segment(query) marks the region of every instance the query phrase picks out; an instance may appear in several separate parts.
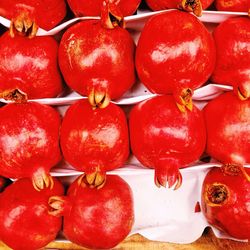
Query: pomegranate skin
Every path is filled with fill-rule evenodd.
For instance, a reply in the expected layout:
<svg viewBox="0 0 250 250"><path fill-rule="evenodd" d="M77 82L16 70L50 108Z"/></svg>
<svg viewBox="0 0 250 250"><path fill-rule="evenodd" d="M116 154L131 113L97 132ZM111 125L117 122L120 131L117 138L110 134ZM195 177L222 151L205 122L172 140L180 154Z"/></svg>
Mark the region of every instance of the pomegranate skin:
<svg viewBox="0 0 250 250"><path fill-rule="evenodd" d="M63 208L64 219L63 226L63 232L67 239L81 246L96 249L108 249L112 248L125 239L130 232L134 222L134 217L133 194L128 184L123 179L118 176L112 175L108 175L105 185L101 189L91 188L86 184L79 185L79 178L74 182L71 185L68 191L65 204Z"/></svg>
<svg viewBox="0 0 250 250"><path fill-rule="evenodd" d="M250 66L250 52L249 48L250 44L250 18L238 17L236 18L230 18L217 26L213 33L217 52L217 59L215 69L212 75L211 80L216 83L221 84L225 84L234 86L236 92L244 97L250 97L250 78L249 74Z"/></svg>
<svg viewBox="0 0 250 250"><path fill-rule="evenodd" d="M91 0L93 1L85 0L67 0L70 7L76 16L100 16L102 7L103 0ZM116 4L123 16L128 16L134 14L139 6L141 0L111 0L107 1Z"/></svg>
<svg viewBox="0 0 250 250"><path fill-rule="evenodd" d="M94 111L87 100L81 100L72 105L67 111L65 115L62 123L60 141L63 154L65 159L78 170L83 171L88 174L96 172L104 173L105 172L122 166L128 157L129 153L129 140L127 122L123 110L116 105L111 103L107 108L103 109L96 108Z"/></svg>
<svg viewBox="0 0 250 250"><path fill-rule="evenodd" d="M17 178L30 177L33 181L39 185L41 178L44 179L44 175L49 174L49 170L61 160L61 155L59 145L59 140L60 116L58 112L51 107L33 102L21 104L8 104L0 109L0 160L0 175L10 178Z"/></svg>
<svg viewBox="0 0 250 250"><path fill-rule="evenodd" d="M12 38L8 32L5 32L0 38L0 93L7 90L12 90L17 88L26 93L29 99L55 97L62 92L62 80L59 71L57 61L58 43L51 37L35 37L31 39L19 35Z"/></svg>
<svg viewBox="0 0 250 250"><path fill-rule="evenodd" d="M201 202L203 213L210 224L227 233L231 236L240 239L250 239L250 215L249 211L250 193L250 169L246 168L242 171L239 171L237 166L224 166L220 168L214 168L209 171L204 180L203 184Z"/></svg>
<svg viewBox="0 0 250 250"><path fill-rule="evenodd" d="M204 109L205 120L206 124L207 134L207 147L206 152L212 157L225 164L230 163L238 164L242 165L250 162L250 154L249 150L250 144L250 133L249 129L250 123L250 100L241 101L240 99L231 92L221 95L208 103Z"/></svg>
<svg viewBox="0 0 250 250"><path fill-rule="evenodd" d="M171 93L181 95L182 91L186 89L196 89L207 81L213 70L215 62L215 49L212 37L202 23L192 14L177 10L155 15L147 22L140 36L136 52L136 68L140 79L151 92L159 94L166 94Z"/></svg>
<svg viewBox="0 0 250 250"><path fill-rule="evenodd" d="M48 188L39 192L33 188L32 183L29 179L20 179L6 188L4 192L0 194L0 237L2 241L10 247L17 250L35 249L39 249L46 246L49 243L54 240L61 228L62 221L61 218L51 215L47 212L51 209L48 204L49 197L53 195L64 195L63 185L58 180L54 179L54 186L52 189Z"/></svg>
<svg viewBox="0 0 250 250"><path fill-rule="evenodd" d="M178 8L181 3L181 1L179 0L146 0L146 2L150 9L153 9L151 10L156 11L168 9L174 9ZM206 9L212 4L213 0L201 0L202 8L202 9Z"/></svg>
<svg viewBox="0 0 250 250"><path fill-rule="evenodd" d="M133 107L131 112L129 121L131 148L133 153L144 166L150 168L155 168L155 181L157 186L161 185L166 187L166 182L168 182L170 188L177 181L180 186L181 182L179 168L185 167L189 164L199 159L199 158L205 149L206 139L206 133L204 119L201 111L194 106L192 112L188 111L184 113L180 112L175 103L174 98L170 95L158 96L140 103Z"/></svg>
<svg viewBox="0 0 250 250"><path fill-rule="evenodd" d="M135 46L130 34L124 29L117 27L111 30L102 27L100 21L96 20L91 20L78 23L67 30L63 36L59 48L59 64L65 80L68 85L74 90L83 95L89 96L91 92L97 92L107 96L111 99L115 99L120 97L132 86L135 81L134 52Z"/></svg>
<svg viewBox="0 0 250 250"><path fill-rule="evenodd" d="M215 6L217 10L222 11L242 12L246 12L250 10L250 2L247 0L215 0Z"/></svg>
<svg viewBox="0 0 250 250"><path fill-rule="evenodd" d="M9 19L13 19L17 17L22 13L27 13L27 14L31 20L36 22L38 26L46 30L49 30L56 26L66 15L66 5L64 0L52 0L54 1L48 0L1 0L0 9L0 16L2 16Z"/></svg>

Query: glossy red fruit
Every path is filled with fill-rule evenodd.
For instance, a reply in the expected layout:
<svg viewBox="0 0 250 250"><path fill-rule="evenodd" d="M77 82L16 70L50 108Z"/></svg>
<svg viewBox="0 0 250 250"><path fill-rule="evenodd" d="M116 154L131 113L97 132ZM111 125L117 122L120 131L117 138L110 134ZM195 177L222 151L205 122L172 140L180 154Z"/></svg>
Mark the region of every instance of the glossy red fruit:
<svg viewBox="0 0 250 250"><path fill-rule="evenodd" d="M214 67L215 61L215 52L214 43L212 37L205 27L196 17L191 14L176 10L154 16L147 22L140 36L136 53L136 66L139 77L143 84L152 92L160 94L174 93L177 103L184 105L189 101L192 90L197 88L206 82L210 76Z"/></svg>
<svg viewBox="0 0 250 250"><path fill-rule="evenodd" d="M146 0L147 5L154 11L169 9L184 8L185 10L194 11L196 14L196 11L201 12L197 15L200 16L201 14L202 9L206 9L211 5L214 0L196 0L192 2L193 1L183 0Z"/></svg>
<svg viewBox="0 0 250 250"><path fill-rule="evenodd" d="M18 35L13 38L7 32L0 37L0 93L11 91L11 90L18 89L27 94L28 99L55 97L62 92L62 81L57 63L58 43L51 37L36 37L32 39Z"/></svg>
<svg viewBox="0 0 250 250"><path fill-rule="evenodd" d="M121 167L125 162L129 154L129 143L127 123L125 115L122 109L112 103L105 109L93 109L89 104L87 100L81 100L72 105L67 111L62 123L60 141L63 154L67 162L68 162L78 170L86 172L88 183L97 186L102 185L105 179L105 172L111 170Z"/></svg>
<svg viewBox="0 0 250 250"><path fill-rule="evenodd" d="M19 178L28 177L32 178L33 184L35 188L40 189L52 185L52 180L49 174L49 170L59 162L61 158L61 155L59 145L59 139L60 117L58 112L51 107L33 102L22 104L9 104L1 108L0 109L0 175L10 178Z"/></svg>
<svg viewBox="0 0 250 250"><path fill-rule="evenodd" d="M13 27L11 29L15 28L17 32L26 33L30 35L34 36L37 30L38 26L46 30L49 30L56 26L66 15L66 5L64 0L52 0L54 1L48 0L1 0L0 9L0 16L7 18L12 20Z"/></svg>
<svg viewBox="0 0 250 250"><path fill-rule="evenodd" d="M21 250L22 249L39 249L46 246L49 243L54 240L61 228L62 219L49 214L51 209L48 204L50 196L59 195L64 195L63 185L58 180L54 179L54 185L52 189L48 188L41 191L38 191L33 188L32 183L29 179L20 179L5 189L3 193L0 194L0 237L3 242L13 249Z"/></svg>
<svg viewBox="0 0 250 250"><path fill-rule="evenodd" d="M80 177L71 184L66 197L55 196L50 198L50 205L54 210L54 215L64 215L63 232L67 239L81 246L96 249L109 249L114 247L123 240L125 239L130 232L134 222L133 194L128 184L123 179L118 176L112 175L108 175L106 183L101 189L92 188L83 182L82 177Z"/></svg>
<svg viewBox="0 0 250 250"><path fill-rule="evenodd" d="M215 6L217 10L222 11L242 12L246 12L250 10L250 4L249 0L215 0Z"/></svg>
<svg viewBox="0 0 250 250"><path fill-rule="evenodd" d="M64 34L61 41L59 49L59 64L65 80L70 87L82 95L87 95L92 106L106 107L108 104L110 99L115 99L120 97L132 86L135 81L134 54L134 43L128 31L117 26L113 29L107 29L102 26L100 20L92 20L78 23L67 30Z"/></svg>
<svg viewBox="0 0 250 250"><path fill-rule="evenodd" d="M226 165L220 168L214 168L209 171L204 180L203 184L201 202L202 200L202 210L206 218L210 224L227 233L231 236L240 239L250 239L250 215L249 211L250 197L250 169L234 165Z"/></svg>
<svg viewBox="0 0 250 250"><path fill-rule="evenodd" d="M250 97L250 48L250 19L246 17L238 17L236 18L231 18L225 21L218 26L213 33L215 41L217 52L217 57L216 66L211 79L215 83L231 85L234 86L235 93L242 99Z"/></svg>
<svg viewBox="0 0 250 250"><path fill-rule="evenodd" d="M181 175L179 171L179 168L187 167L187 165L199 159L199 158L205 149L206 135L205 125L202 113L194 106L192 111L181 112L176 105L174 98L170 95L160 96L149 99L138 104L131 110L129 123L130 127L130 136L132 152L143 165L149 168L155 168L155 182L157 186L164 186L165 188L167 181L170 188L176 183L176 190L181 184Z"/></svg>
<svg viewBox="0 0 250 250"><path fill-rule="evenodd" d="M230 163L241 164L250 163L250 153L249 149L250 145L250 100L243 101L238 98L231 92L220 95L220 96L215 99L209 102L204 109L205 119L207 131L207 153L212 157L225 164Z"/></svg>
<svg viewBox="0 0 250 250"><path fill-rule="evenodd" d="M103 0L91 0L93 1L85 0L67 0L70 7L76 16L100 16L103 3ZM141 0L108 0L106 1L112 3L117 6L121 12L123 16L128 16L134 14L139 6Z"/></svg>

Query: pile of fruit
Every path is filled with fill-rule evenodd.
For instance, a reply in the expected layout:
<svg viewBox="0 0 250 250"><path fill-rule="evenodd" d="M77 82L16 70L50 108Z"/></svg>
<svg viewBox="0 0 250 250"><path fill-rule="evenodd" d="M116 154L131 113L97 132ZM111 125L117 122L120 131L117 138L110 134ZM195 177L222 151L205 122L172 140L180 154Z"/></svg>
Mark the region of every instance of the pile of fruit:
<svg viewBox="0 0 250 250"><path fill-rule="evenodd" d="M154 169L154 181L157 187L179 189L183 183L181 169L208 157L221 163L221 167L211 168L204 180L201 194L201 209L210 224L238 239L250 239L250 169L244 166L250 162L250 20L247 16L230 18L219 24L211 34L203 23L190 11L198 16L213 3L207 0L185 1L163 0L159 1L147 0L145 4L154 11L172 8L180 8L171 11L155 13L145 24L136 44L123 18L134 14L141 4L140 0L119 1L103 0L88 1L82 0L68 0L67 6L64 0L49 1L31 0L1 0L0 5L0 16L11 20L9 30L0 27L0 98L9 101L0 108L0 204L0 240L13 249L40 249L55 239L61 229L68 240L85 247L102 249L114 247L130 234L135 219L133 191L121 177L107 174L107 172L123 167L132 153L144 167ZM233 90L222 94L207 102L204 109L198 108L192 99L194 91L207 84L209 80L217 84L232 86ZM137 79L155 96L124 109L113 102L137 85ZM56 178L51 176L51 169L63 161L82 173L68 188ZM35 101L47 98L65 97L73 91L86 98L73 102L62 117L57 108ZM65 19L69 19L73 16L93 16L92 20L78 21L55 36L36 36L39 28L50 30ZM247 12L250 8L249 0L233 1L215 0L216 10L241 11Z"/></svg>

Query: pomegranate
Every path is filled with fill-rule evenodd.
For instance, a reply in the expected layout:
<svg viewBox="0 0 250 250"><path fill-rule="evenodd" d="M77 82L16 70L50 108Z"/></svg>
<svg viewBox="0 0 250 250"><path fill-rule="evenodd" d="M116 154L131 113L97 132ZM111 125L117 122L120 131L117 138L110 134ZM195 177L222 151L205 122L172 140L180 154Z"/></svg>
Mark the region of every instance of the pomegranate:
<svg viewBox="0 0 250 250"><path fill-rule="evenodd" d="M81 100L72 105L67 111L62 123L60 141L63 154L65 159L73 166L77 169L85 172L88 183L94 186L102 186L105 181L105 172L122 166L128 157L129 153L129 139L126 118L123 110L114 104L111 103L106 109L92 109L87 100Z"/></svg>
<svg viewBox="0 0 250 250"><path fill-rule="evenodd" d="M92 106L98 106L102 108L106 107L109 103L110 99L115 99L120 97L132 86L135 81L134 52L135 45L128 31L117 26L112 29L108 29L102 25L112 26L111 20L102 18L102 21L96 20L85 21L78 23L67 30L63 36L59 48L59 64L65 80L70 87L82 95L87 95Z"/></svg>
<svg viewBox="0 0 250 250"><path fill-rule="evenodd" d="M93 1L85 0L67 0L70 7L76 16L100 16L103 3L103 0L91 0ZM113 5L115 7L113 8L118 8L123 16L128 16L134 14L139 6L141 0L104 0L107 2Z"/></svg>
<svg viewBox="0 0 250 250"><path fill-rule="evenodd" d="M227 233L231 236L240 239L250 239L250 215L249 211L250 197L250 169L235 165L225 165L220 168L213 168L207 174L203 183L202 194L202 210L206 218L210 224Z"/></svg>
<svg viewBox="0 0 250 250"><path fill-rule="evenodd" d="M250 4L249 0L215 0L215 6L217 10L222 11L242 12L246 12L250 10Z"/></svg>
<svg viewBox="0 0 250 250"><path fill-rule="evenodd" d="M140 103L134 106L130 114L130 118L129 122L130 128L130 136L132 152L144 166L155 169L155 183L158 187L163 186L165 187L167 182L169 187L172 187L176 182L175 189L176 189L181 185L182 181L181 173L179 172L179 168L185 167L189 164L199 159L205 148L206 140L206 133L204 120L201 111L194 106L192 111L180 112L175 103L174 98L170 95L158 96Z"/></svg>
<svg viewBox="0 0 250 250"><path fill-rule="evenodd" d="M38 29L38 26L46 30L52 29L54 27L63 19L66 14L66 5L64 0L11 0L1 0L0 7L0 16L13 20L12 21L10 29L11 36L14 36L16 32L24 34L24 33L31 37L35 36Z"/></svg>
<svg viewBox="0 0 250 250"><path fill-rule="evenodd" d="M236 93L241 99L245 99L250 97L250 48L250 19L246 17L239 17L235 18L230 18L225 21L218 26L217 27L214 32L214 36L217 52L217 59L215 69L211 78L213 82L221 84L225 84L232 85Z"/></svg>
<svg viewBox="0 0 250 250"><path fill-rule="evenodd" d="M61 155L59 145L59 137L60 117L58 112L51 107L33 102L21 104L9 104L1 108L0 109L0 175L9 178L19 178L28 177L32 178L33 185L37 190L53 185L52 179L49 175L49 170L60 161Z"/></svg>
<svg viewBox="0 0 250 250"><path fill-rule="evenodd" d="M59 196L51 197L49 203L54 210L53 215L64 215L63 232L67 239L81 246L96 249L109 249L114 247L123 240L130 232L133 225L134 219L133 197L132 192L128 184L119 176L111 175L107 177L106 184L100 189L92 188L79 177L71 184L66 197Z"/></svg>
<svg viewBox="0 0 250 250"><path fill-rule="evenodd" d="M59 95L62 91L62 81L57 63L58 43L51 37L37 37L30 39L20 36L11 37L7 31L0 38L0 93L9 92L18 89L25 93L29 99L52 97Z"/></svg>
<svg viewBox="0 0 250 250"><path fill-rule="evenodd" d="M11 185L11 181L8 179L1 176L0 177L0 194L10 183Z"/></svg>
<svg viewBox="0 0 250 250"><path fill-rule="evenodd" d="M250 162L250 153L248 149L250 146L250 100L241 101L238 97L231 92L223 94L209 102L204 109L205 119L207 131L207 153L212 157L223 163L227 164L229 163L242 165Z"/></svg>
<svg viewBox="0 0 250 250"><path fill-rule="evenodd" d="M201 16L202 12L202 9L206 9L211 5L214 0L196 0L192 1L188 0L146 0L147 5L154 11L156 11L168 9L174 9L178 8L183 9L190 12L190 11L197 15L197 16Z"/></svg>
<svg viewBox="0 0 250 250"><path fill-rule="evenodd" d="M13 249L21 250L22 249L39 249L45 246L56 238L58 232L60 231L62 222L61 218L49 214L51 209L48 204L49 198L51 196L60 195L64 194L63 186L58 180L54 179L54 185L52 189L47 188L39 192L33 188L32 183L29 179L20 179L6 188L4 192L0 194L0 237L3 242Z"/></svg>
<svg viewBox="0 0 250 250"><path fill-rule="evenodd" d="M199 87L207 81L213 70L215 62L215 49L212 37L203 24L192 14L183 12L178 10L174 10L153 16L146 24L140 36L136 53L136 66L139 77L143 84L152 92L162 94L173 93L179 105L188 107L191 101L192 90Z"/></svg>

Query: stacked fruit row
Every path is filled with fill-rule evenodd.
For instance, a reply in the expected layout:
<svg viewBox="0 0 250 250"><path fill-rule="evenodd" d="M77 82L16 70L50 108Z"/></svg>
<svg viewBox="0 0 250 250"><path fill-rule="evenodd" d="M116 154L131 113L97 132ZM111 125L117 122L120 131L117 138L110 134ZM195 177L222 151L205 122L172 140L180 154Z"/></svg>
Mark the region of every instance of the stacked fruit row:
<svg viewBox="0 0 250 250"><path fill-rule="evenodd" d="M24 4L12 21L10 30L0 37L0 88L2 97L20 103L8 104L0 109L0 174L6 177L21 179L4 191L0 197L0 239L16 249L29 245L35 248L40 248L55 238L61 223L60 215L64 215L64 234L70 240L83 246L99 248L110 248L117 244L127 236L133 224L133 203L132 194L127 184L118 177L106 176L106 172L123 166L129 154L129 134L132 152L144 166L155 169L155 182L157 186L181 187L182 179L179 169L199 159L204 151L224 164L219 170L212 170L204 185L203 196L203 210L212 224L216 221L218 227L238 238L249 238L249 227L250 221L247 205L249 201L249 170L242 166L249 161L248 147L250 139L249 98L249 19L245 18L230 19L215 29L214 40L202 23L193 15L175 10L155 16L148 21L143 30L136 48L129 33L118 25L123 25L122 15L116 5L105 1L101 10L101 19L81 22L69 28L60 40L59 53L52 37L36 37L37 24ZM56 110L51 107L33 102L25 102L29 99L57 96L62 90L62 82L57 63L57 55L61 72L66 83L74 90L82 95L86 95L89 99L77 102L68 109L61 124L60 117ZM136 81L135 68L141 81L154 93L161 95L140 103L133 107L129 115L129 130L123 110L109 101L122 96ZM202 113L192 102L192 94L194 89L204 84L211 77L217 83L233 85L234 93L225 94L210 102L204 110L205 120ZM49 175L49 170L61 160L62 157L75 168L85 173L72 184L65 197L59 183ZM26 221L27 231L19 228ZM237 182L238 191L235 188L233 182ZM136 49L136 55L134 64L134 53ZM35 15L35 19L39 19L39 15Z"/></svg>

